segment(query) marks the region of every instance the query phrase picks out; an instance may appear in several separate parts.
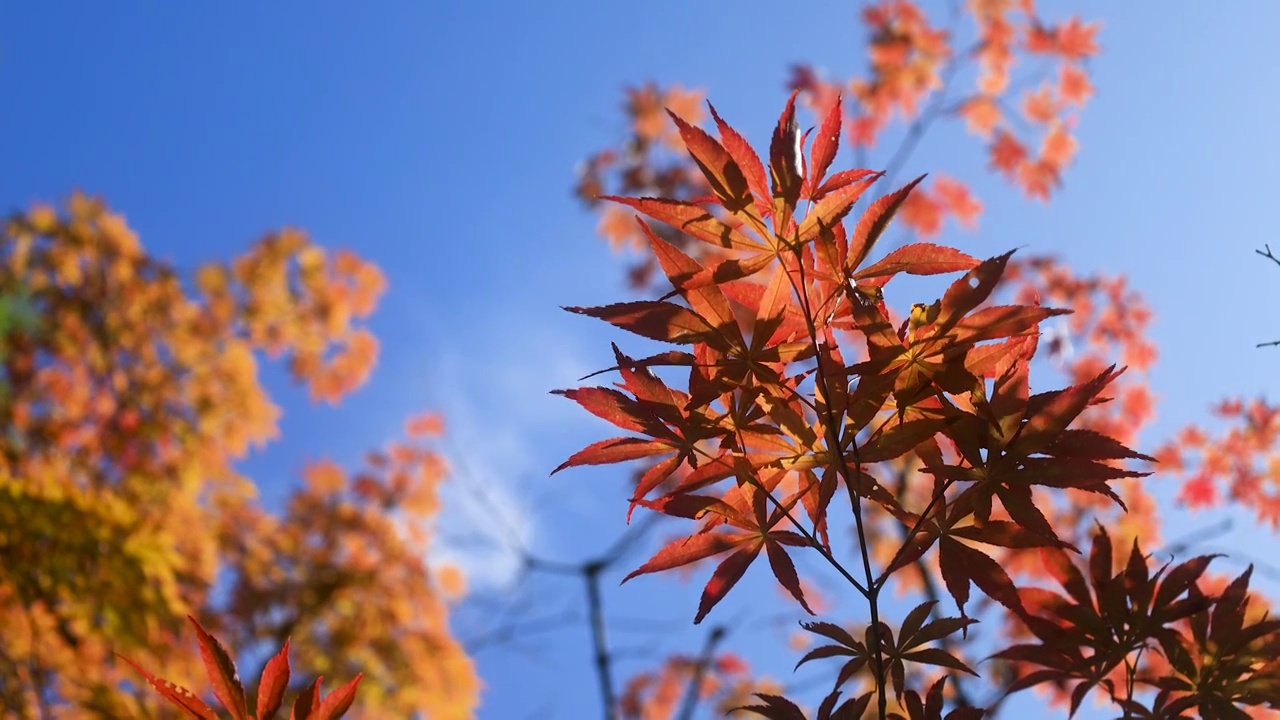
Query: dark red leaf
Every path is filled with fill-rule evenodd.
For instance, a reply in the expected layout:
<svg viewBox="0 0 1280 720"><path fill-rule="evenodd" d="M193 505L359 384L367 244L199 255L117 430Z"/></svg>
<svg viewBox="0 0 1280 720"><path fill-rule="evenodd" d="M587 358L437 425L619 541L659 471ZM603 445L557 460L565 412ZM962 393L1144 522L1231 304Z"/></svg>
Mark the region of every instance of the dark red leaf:
<svg viewBox="0 0 1280 720"><path fill-rule="evenodd" d="M670 569L695 562L729 551L751 538L747 535L731 535L719 532L696 534L692 536L675 540L661 549L649 560L624 578L623 583L637 576Z"/></svg>
<svg viewBox="0 0 1280 720"><path fill-rule="evenodd" d="M1050 317L1070 314L1072 310L1040 307L1041 306L998 306L984 308L965 317L956 323L952 331L955 342L976 343L994 339L1016 336L1031 332L1041 322Z"/></svg>
<svg viewBox="0 0 1280 720"><path fill-rule="evenodd" d="M1075 420L1086 407L1098 397L1099 393L1119 375L1114 364L1089 381L1052 393L1032 397L1027 421L1010 447L1010 451L1022 454L1030 454L1044 448Z"/></svg>
<svg viewBox="0 0 1280 720"><path fill-rule="evenodd" d="M934 606L938 601L930 600L921 603L911 610L904 619L900 626L898 637L900 647L911 647L911 642L916 632L918 632Z"/></svg>
<svg viewBox="0 0 1280 720"><path fill-rule="evenodd" d="M782 113L773 134L770 149L769 168L771 177L777 233L785 232L787 220L792 216L802 188L801 141L798 124L795 114L795 105L796 93L793 92Z"/></svg>
<svg viewBox="0 0 1280 720"><path fill-rule="evenodd" d="M358 673L352 680L328 694L311 716L311 720L339 720L351 706L354 700L358 685L364 673Z"/></svg>
<svg viewBox="0 0 1280 720"><path fill-rule="evenodd" d="M1034 548L1055 546L1053 541L1043 535L1031 532L1017 523L999 520L992 520L979 525L970 525L953 528L948 531L950 535L992 545L1011 548Z"/></svg>
<svg viewBox="0 0 1280 720"><path fill-rule="evenodd" d="M1166 607L1185 592L1192 583L1196 582L1205 571L1212 560L1220 555L1202 555L1186 561L1176 566L1163 577L1156 594L1154 605L1158 608Z"/></svg>
<svg viewBox="0 0 1280 720"><path fill-rule="evenodd" d="M1137 459L1149 462L1156 462L1155 458L1129 449L1117 440L1092 430L1068 428L1059 432L1045 448L1044 453L1058 457L1069 457L1091 459Z"/></svg>
<svg viewBox="0 0 1280 720"><path fill-rule="evenodd" d="M644 368L658 366L690 366L694 364L694 355L683 351L671 350L644 358L631 360L629 367L634 368ZM616 365L592 373L579 379L580 382L600 374L622 370Z"/></svg>
<svg viewBox="0 0 1280 720"><path fill-rule="evenodd" d="M599 307L563 307L569 312L599 318L616 326L647 338L679 344L690 344L707 339L714 331L708 322L689 309L672 303L656 301L633 301L612 304Z"/></svg>
<svg viewBox="0 0 1280 720"><path fill-rule="evenodd" d="M693 289L686 288L685 283L706 270L695 260L654 234L643 221L639 221L642 229L649 241L654 254L672 284L685 298L693 310L726 337L734 336L741 346L741 336L734 314L722 292L714 285L706 285Z"/></svg>
<svg viewBox="0 0 1280 720"><path fill-rule="evenodd" d="M814 199L820 199L829 194L872 175L879 177L884 173L868 169L850 169L837 172L828 178L814 194Z"/></svg>
<svg viewBox="0 0 1280 720"><path fill-rule="evenodd" d="M291 710L290 720L314 720L313 714L320 704L322 676L316 678L310 686L297 696Z"/></svg>
<svg viewBox="0 0 1280 720"><path fill-rule="evenodd" d="M189 716L201 720L219 720L217 714L197 696L189 690L168 681L156 677L144 670L130 659L117 653L118 657L139 672L158 693Z"/></svg>
<svg viewBox="0 0 1280 720"><path fill-rule="evenodd" d="M281 705L288 686L290 671L288 659L288 653L290 642L287 637L280 651L271 658L264 667L258 684L256 708L257 712L257 720L273 720Z"/></svg>
<svg viewBox="0 0 1280 720"><path fill-rule="evenodd" d="M946 332L964 320L965 316L988 298L997 285L1013 252L1011 251L1002 255L984 261L951 284L941 299L941 312L936 324L939 332ZM975 331L969 331L973 338L980 337ZM965 342L978 342L974 339Z"/></svg>
<svg viewBox="0 0 1280 720"><path fill-rule="evenodd" d="M741 578L759 553L760 543L752 543L729 556L715 570L704 589L694 623L699 624L716 604L725 597L732 588Z"/></svg>
<svg viewBox="0 0 1280 720"><path fill-rule="evenodd" d="M807 720L803 711L796 705L785 697L761 693L755 693L756 697L762 700L766 704L758 705L743 706L734 709L749 711L772 720Z"/></svg>
<svg viewBox="0 0 1280 720"><path fill-rule="evenodd" d="M235 720L245 720L249 717L244 690L233 660L227 650L192 617L187 616L196 631L201 652L201 658L213 688L214 694Z"/></svg>
<svg viewBox="0 0 1280 720"><path fill-rule="evenodd" d="M1021 610L1021 603L1014 585L1002 567L987 555L950 538L943 537L940 544L940 564L946 584L961 611L968 598L968 586L970 579L989 597L1014 611Z"/></svg>
<svg viewBox="0 0 1280 720"><path fill-rule="evenodd" d="M560 395L576 402L592 414L626 430L650 434L660 425L654 418L648 417L635 400L612 388L598 387L585 387L567 390L553 390L553 394Z"/></svg>
<svg viewBox="0 0 1280 720"><path fill-rule="evenodd" d="M671 516L697 520L702 518L706 513L711 512L727 517L737 518L742 514L717 497L692 494L683 491L670 493L654 500L638 500L637 504L648 509Z"/></svg>
<svg viewBox="0 0 1280 720"><path fill-rule="evenodd" d="M804 609L812 615L813 611L808 605L804 597L796 570L792 561L784 549L779 543L766 541L766 550L772 571L778 581L801 605Z"/></svg>
<svg viewBox="0 0 1280 720"><path fill-rule="evenodd" d="M924 418L893 424L876 435L858 449L857 458L861 463L875 463L897 458L919 446L949 426L954 421L949 418Z"/></svg>
<svg viewBox="0 0 1280 720"><path fill-rule="evenodd" d="M1039 553L1043 566L1075 602L1083 606L1092 606L1092 596L1090 592L1088 583L1083 575L1065 552L1055 548L1042 548Z"/></svg>
<svg viewBox="0 0 1280 720"><path fill-rule="evenodd" d="M829 622L821 621L808 622L801 621L801 625L805 630L822 636L848 647L865 652L865 647L862 642L855 639L845 628Z"/></svg>
<svg viewBox="0 0 1280 720"><path fill-rule="evenodd" d="M682 459L680 455L675 455L648 468L642 475L637 485L628 514L628 523L632 512L640 499L644 498L647 494L667 480L679 466Z"/></svg>
<svg viewBox="0 0 1280 720"><path fill-rule="evenodd" d="M674 451L673 447L666 442L642 438L624 437L617 437L594 443L573 455L550 473L555 474L568 467L617 463Z"/></svg>
<svg viewBox="0 0 1280 720"><path fill-rule="evenodd" d="M1215 602L1211 617L1209 640L1216 645L1222 645L1233 639L1240 631L1243 624L1245 609L1247 605L1247 591L1253 568L1251 564L1242 574L1229 583Z"/></svg>
<svg viewBox="0 0 1280 720"><path fill-rule="evenodd" d="M903 655L903 659L918 663L940 666L968 673L977 676L975 672L960 660L940 648L927 648L909 652Z"/></svg>

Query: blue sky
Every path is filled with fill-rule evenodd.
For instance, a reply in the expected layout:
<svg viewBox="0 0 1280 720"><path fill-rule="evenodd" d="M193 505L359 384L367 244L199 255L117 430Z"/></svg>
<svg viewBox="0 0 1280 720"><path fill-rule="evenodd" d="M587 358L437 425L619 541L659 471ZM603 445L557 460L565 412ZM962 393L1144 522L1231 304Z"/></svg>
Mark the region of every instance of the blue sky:
<svg viewBox="0 0 1280 720"><path fill-rule="evenodd" d="M304 459L326 455L347 463L397 434L407 414L441 409L450 425L449 451L460 471L446 520L450 555L467 563L481 589L509 586L510 559L467 483L480 487L538 553L566 560L587 558L615 537L622 521L623 476L613 471L546 474L566 455L609 429L548 392L609 363L608 340L628 340L558 306L600 304L625 297L621 267L569 193L577 160L622 138L621 88L647 79L704 87L723 115L759 144L781 105L789 63L806 60L844 78L862 66L854 4L806 1L784 14L771 2L708 3L490 2L373 4L279 2L239 8L190 4L45 2L0 5L0 136L6 139L0 199L6 208L65 197L74 187L101 194L128 219L151 251L184 267L234 254L272 227L300 225L323 244L350 247L384 267L391 286L372 325L384 344L373 382L337 409L314 407L273 368L264 373L285 408L282 440L246 463L268 500L279 498ZM1280 337L1275 269L1251 253L1267 241L1280 245L1273 170L1280 165L1280 47L1274 43L1280 4L1259 0L1233 3L1072 2L1075 12L1104 22L1093 79L1098 91L1079 128L1081 152L1053 204L1031 203L984 172L978 143L950 129L931 135L907 171L941 171L972 181L986 208L978 233L950 232L942 239L980 257L1015 247L1059 253L1077 267L1125 273L1155 308L1160 361L1153 375L1161 417L1146 443L1202 414L1219 397L1275 392L1278 350L1253 350L1254 343ZM593 717L597 703L583 622L478 654L487 690L482 718ZM673 648L695 653L705 629L688 632L698 588L645 578L618 590L605 582L625 667L636 667ZM581 583L551 578L526 581L459 611L460 634L477 636L514 602L552 618L580 609ZM764 624L728 641L753 659L779 632ZM1208 527L1223 514L1170 514L1172 528ZM1275 543L1270 533L1240 532L1232 542ZM787 680L790 656L759 660ZM776 592L752 572L744 594Z"/></svg>

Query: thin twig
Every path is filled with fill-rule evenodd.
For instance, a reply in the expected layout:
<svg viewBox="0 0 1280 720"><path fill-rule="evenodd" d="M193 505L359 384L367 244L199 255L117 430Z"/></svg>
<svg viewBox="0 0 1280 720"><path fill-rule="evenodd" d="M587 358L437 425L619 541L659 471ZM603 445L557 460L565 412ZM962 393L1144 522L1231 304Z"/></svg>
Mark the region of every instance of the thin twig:
<svg viewBox="0 0 1280 720"><path fill-rule="evenodd" d="M747 481L754 487L762 491L775 507L783 511L784 516L821 556L830 564L861 594L865 597L869 591L868 587L859 582L830 552L815 535L806 529L765 485L756 478L747 478ZM745 447L740 428L737 432L739 444Z"/></svg>
<svg viewBox="0 0 1280 720"><path fill-rule="evenodd" d="M1255 250L1255 253L1261 256L1271 260L1278 265L1280 265L1280 257L1275 256L1268 244L1264 244L1265 252L1262 250ZM1259 348L1271 346L1280 346L1280 340L1259 343L1255 346Z"/></svg>
<svg viewBox="0 0 1280 720"><path fill-rule="evenodd" d="M946 94L961 64L961 58L969 56L967 52L962 54L953 54L941 74L941 89L931 98L929 106L914 120L886 166L884 187L892 189L895 177L909 158L932 123L940 117L947 114L943 105L946 99ZM959 19L959 11L954 9L948 33L954 35Z"/></svg>
<svg viewBox="0 0 1280 720"><path fill-rule="evenodd" d="M1262 250L1255 250L1256 253L1275 262L1278 265L1280 265L1280 258L1273 254L1268 244L1264 244L1265 252Z"/></svg>
<svg viewBox="0 0 1280 720"><path fill-rule="evenodd" d="M1234 525L1232 519L1227 518L1214 525L1193 531L1155 551L1153 555L1167 555L1175 556L1205 541L1218 538L1230 531Z"/></svg>
<svg viewBox="0 0 1280 720"><path fill-rule="evenodd" d="M929 568L924 563L922 557L916 559L913 563L920 574L926 599L936 604L940 602L942 596ZM956 698L960 705L966 707L975 707L974 702L965 689L959 673L947 672L948 676L952 678L952 684L955 688ZM900 500L904 497L907 485L907 472L905 468L898 474L896 495ZM943 649L950 652L953 645L952 636L945 636L939 640ZM904 537L903 546L905 548L915 530ZM934 500L943 496L949 484L934 496ZM931 508L927 508L921 517L927 516ZM894 563L898 562L895 556Z"/></svg>
<svg viewBox="0 0 1280 720"><path fill-rule="evenodd" d="M905 552L925 521L939 500L944 499L946 492L955 481L953 477L945 481L944 485L933 496L914 524L903 537L902 544L876 583L882 586L888 580L890 569L894 567ZM903 484L905 486L905 475Z"/></svg>
<svg viewBox="0 0 1280 720"><path fill-rule="evenodd" d="M1225 562L1236 563L1246 562L1253 567L1257 574L1272 580L1280 580L1280 568L1250 553L1242 551L1237 548L1220 548L1211 546L1204 549L1208 552L1222 555Z"/></svg>
<svg viewBox="0 0 1280 720"><path fill-rule="evenodd" d="M722 640L726 633L724 626L715 626L707 637L695 665L679 710L674 717L678 720L692 720L699 698L702 682L713 659L716 646Z"/></svg>
<svg viewBox="0 0 1280 720"><path fill-rule="evenodd" d="M871 567L866 530L862 513L862 497L859 491L862 486L862 468L856 436L850 438L851 449L856 476L856 490L844 452L844 446L830 400L832 396L832 388L826 375L820 356L816 364L815 383L827 399L823 420L827 446L837 462L839 475L844 481L851 500L865 580L864 596L867 600L871 624L869 649L876 678L878 709L878 717L882 720L887 716L887 697L885 693L885 675L878 602L879 589L875 584L875 576ZM818 345L818 335L808 297L808 284L804 276L804 263L803 245L795 243L795 255L799 278L798 287L789 270L786 275L801 304L808 334L814 344Z"/></svg>
<svg viewBox="0 0 1280 720"><path fill-rule="evenodd" d="M517 622L491 629L484 633L460 642L468 655L473 656L486 649L509 642L523 634L557 630L569 622L576 620L579 613L572 611L565 611L557 614L522 622Z"/></svg>
<svg viewBox="0 0 1280 720"><path fill-rule="evenodd" d="M612 671L613 655L608 645L602 598L599 580L601 573L619 562L662 517L658 513L647 515L621 535L598 557L578 562L570 562L541 557L526 546L511 519L506 517L500 506L475 478L464 462L456 462L465 480L464 487L488 510L489 518L500 526L510 550L520 558L523 569L553 575L581 577L585 585L587 600L587 618L590 631L593 658L601 694L605 720L618 720L618 705ZM490 632L483 641L495 636L509 642L518 626L527 631L542 631L548 623L545 619L542 623L531 621L522 625L516 624Z"/></svg>

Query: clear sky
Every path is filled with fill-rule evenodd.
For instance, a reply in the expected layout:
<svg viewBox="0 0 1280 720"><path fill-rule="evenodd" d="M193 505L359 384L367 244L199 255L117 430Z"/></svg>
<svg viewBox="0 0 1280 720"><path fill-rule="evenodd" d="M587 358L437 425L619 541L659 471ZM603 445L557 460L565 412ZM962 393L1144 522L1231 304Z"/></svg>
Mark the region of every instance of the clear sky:
<svg viewBox="0 0 1280 720"><path fill-rule="evenodd" d="M42 2L0 4L0 127L6 170L0 177L0 202L7 208L63 197L76 187L102 195L128 218L150 250L184 267L234 254L263 232L284 225L302 226L323 244L351 247L385 268L391 287L372 325L384 344L373 382L338 409L315 408L274 369L265 374L286 408L282 440L247 463L269 499L278 499L304 459L326 455L347 463L397 434L406 415L431 408L445 412L458 477L445 523L449 554L468 565L480 595L458 614L460 635L478 638L518 598L527 620L581 610L582 587L571 580L538 579L503 595L512 568L490 510L479 510L474 489L481 486L520 536L542 555L567 560L587 558L615 537L622 521L623 476L615 471L547 474L565 456L609 429L548 392L609 363L608 340L628 341L601 324L563 313L558 306L600 304L626 296L621 268L569 193L577 160L622 138L621 87L648 79L704 87L721 112L758 144L781 106L789 63L807 60L845 78L862 66L855 4L799 1L784 13L777 2L392 2L361 4L313 1L243 4ZM1070 2L1084 18L1103 20L1102 53L1092 65L1097 93L1079 127L1081 151L1053 204L1032 203L983 171L977 142L952 131L929 137L908 170L945 172L971 181L986 207L978 233L950 233L941 239L981 257L1018 246L1059 253L1078 268L1125 273L1154 306L1161 359L1153 375L1161 420L1144 442L1154 443L1226 395L1276 394L1280 350L1254 350L1255 342L1280 338L1278 270L1251 253L1266 241L1280 245L1276 198L1280 118L1280 2ZM487 689L481 718L593 718L598 703L580 613L559 629L478 653ZM697 650L705 629L688 632L698 588L644 578L619 590L606 578L609 607L626 669L654 661L667 649ZM730 638L729 645L788 680L791 657L758 657L781 631L763 624ZM1223 513L1170 514L1169 531L1209 526ZM1242 531L1230 540L1261 553L1275 535ZM743 594L776 592L753 571ZM725 619L745 605L728 602Z"/></svg>

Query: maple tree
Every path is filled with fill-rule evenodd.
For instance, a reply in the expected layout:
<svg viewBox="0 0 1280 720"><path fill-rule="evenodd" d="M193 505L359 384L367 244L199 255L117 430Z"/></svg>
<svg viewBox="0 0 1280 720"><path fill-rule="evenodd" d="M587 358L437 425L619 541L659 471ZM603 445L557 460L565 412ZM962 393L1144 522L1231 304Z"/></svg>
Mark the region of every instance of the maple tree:
<svg viewBox="0 0 1280 720"><path fill-rule="evenodd" d="M123 219L95 199L77 193L60 209L39 205L8 218L0 246L0 297L4 297L0 457L0 702L13 717L167 717L166 704L116 652L184 687L196 687L201 662L180 651L189 614L249 655L286 643L310 672L351 677L363 672L358 712L407 716L416 710L440 718L466 718L477 701L478 685L471 663L448 631L448 606L463 590L458 572L426 566L444 463L433 446L441 421L430 414L409 422L404 439L368 456L368 469L351 475L330 461L312 461L278 512L262 506L252 481L236 472L236 462L277 435L280 412L257 377L260 357L287 358L289 372L319 401L335 402L364 382L376 356L377 342L360 321L372 312L386 282L376 267L347 251L329 252L293 228L267 235L234 261L205 264L187 278L147 253ZM207 657L210 641L202 628L198 637Z"/></svg>
<svg viewBox="0 0 1280 720"><path fill-rule="evenodd" d="M813 649L799 661L847 657L816 716L858 718L874 704L876 718L942 718L946 680L915 688L924 665L978 676L966 662L936 643L968 629L972 585L1007 611L1007 621L1030 632L1036 642L1014 644L993 655L1015 666L1006 694L1046 682L1069 688L1072 714L1092 689L1102 689L1128 716L1181 717L1190 707L1209 717L1249 716L1239 706L1280 706L1280 663L1266 655L1280 640L1280 621L1244 622L1248 571L1215 596L1196 585L1211 556L1152 571L1135 537L1125 569L1113 576L1113 540L1099 528L1085 575L1071 561L1078 532L1037 498L1037 491L1098 496L1125 507L1113 482L1149 475L1124 463L1152 459L1077 421L1088 408L1112 400L1104 394L1123 371L1109 366L1064 389L1031 394L1030 367L1039 345L1039 323L1070 311L1032 303L991 304L1013 252L980 261L952 248L914 241L868 263L872 250L922 178L884 194L849 224L844 219L882 173L856 169L827 175L839 141L843 110L834 102L805 156L792 94L774 132L766 164L712 108L720 138L671 116L712 193L693 202L667 198L606 197L711 247L697 260L657 234L643 218L636 222L672 289L662 298L567 310L597 318L649 339L687 347L637 359L613 347L620 384L560 391L590 412L632 434L591 443L556 469L648 459L629 506L695 521L695 531L670 543L624 579L718 558L693 621L700 623L763 554L780 585L811 614L790 553L816 551L865 601L869 619L861 639L830 622L805 623L805 629L836 643ZM928 620L938 600L917 604L896 629L881 619L881 594L896 570L932 562L961 615ZM902 274L928 276L962 272L933 303L918 303L898 322L886 303L891 280ZM1032 549L1069 598L1032 587L991 556L996 549L1025 556ZM830 540L829 513L846 494L860 557L839 559ZM762 693L749 711L776 719L806 717L785 697ZM873 563L872 537L901 537L884 563ZM667 384L659 370L687 367L687 390ZM1167 672L1159 679L1140 663L1145 652L1162 657ZM964 704L945 714L949 718L982 718L987 708ZM1160 688L1150 708L1137 695L1142 683ZM917 489L890 493L893 472ZM869 527L897 522L901 534L871 533ZM856 679L850 698L839 701L845 684ZM1126 672L1123 687L1111 676Z"/></svg>
<svg viewBox="0 0 1280 720"><path fill-rule="evenodd" d="M607 718L689 718L699 701L773 717L975 717L995 715L1009 693L1036 686L1073 713L1090 693L1127 717L1261 717L1277 702L1276 634L1264 598L1247 596L1248 572L1229 582L1209 571L1209 555L1165 566L1150 553L1160 545L1160 522L1146 475L1187 472L1182 499L1191 505L1217 502L1216 484L1227 478L1232 496L1275 525L1275 495L1269 491L1277 414L1266 400L1225 402L1218 412L1241 423L1218 440L1196 427L1149 455L1129 449L1155 413L1145 376L1157 353L1145 333L1152 312L1121 276L1076 274L1058 258L1009 254L982 261L928 242L949 218L972 227L983 207L961 181L938 174L886 189L931 125L954 119L986 143L990 168L1034 198L1048 200L1078 147L1070 132L1091 93L1087 61L1096 51L1097 23L1042 19L1031 1L956 4L946 29L915 3L892 0L867 6L868 76L842 84L801 65L793 70L792 94L763 159L711 108L716 137L703 131L700 93L650 84L626 91L631 131L621 149L600 151L583 162L575 192L600 216L600 234L641 257L628 274L635 289L657 289L659 299L569 310L681 348L638 359L613 348L618 385L559 392L630 434L587 446L559 467L643 460L628 508L695 523L629 576L712 565L694 621L700 623L753 563L765 564L803 612L820 604L790 557L810 552L835 569L865 606L863 614L805 626L823 645L802 659L844 658L831 693L807 715L774 679L757 678L730 652L675 657L629 681L620 703L611 701L607 668L596 649ZM887 302L892 277L964 272L939 295L898 315ZM906 126L881 171L831 169L842 142L859 166L895 120ZM1029 368L1046 354L1069 381L1065 390L1030 394ZM881 619L888 585L925 596L898 626ZM1011 82L1011 69L1033 55L1051 60L1038 76ZM891 218L909 239L897 248L883 238ZM837 558L835 540L852 534L853 557ZM814 111L813 129L801 133L796 108ZM975 647L1003 649L979 667ZM972 45L959 45L963 20L970 21ZM863 197L872 201L859 217L850 210ZM942 614L947 595L960 616ZM1128 552L1118 573L1110 558Z"/></svg>

